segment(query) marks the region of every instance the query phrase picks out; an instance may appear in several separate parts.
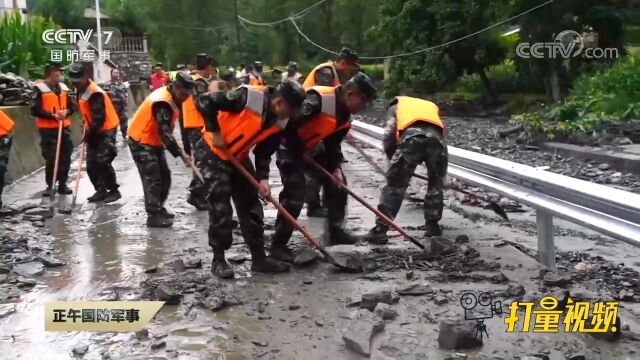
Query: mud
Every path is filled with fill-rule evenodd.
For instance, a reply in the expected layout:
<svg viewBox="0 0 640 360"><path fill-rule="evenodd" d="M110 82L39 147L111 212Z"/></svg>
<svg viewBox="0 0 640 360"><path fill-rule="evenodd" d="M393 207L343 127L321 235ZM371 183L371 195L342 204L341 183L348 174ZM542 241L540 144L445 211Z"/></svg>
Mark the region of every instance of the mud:
<svg viewBox="0 0 640 360"><path fill-rule="evenodd" d="M359 255L366 271L358 274L337 273L332 265L320 260L305 267L294 267L290 273L274 275L252 274L250 255L237 229L228 255L236 272L235 280L221 281L210 275L211 252L206 239L207 214L193 210L186 202L190 171L172 159L173 187L168 206L177 216L173 229L145 229L140 180L126 147L122 147L115 163L124 199L109 205L87 204L85 198L93 192L87 178L83 178L76 211L70 217L58 214L38 228L33 221L23 221L21 212L0 221L3 249L0 277L2 284L0 315L0 351L5 359L67 359L73 356L89 359L353 359L362 358L346 345L343 336L361 311L360 303L364 294L396 291L399 300L369 313L384 323L384 330L372 332L369 350L372 359L509 359L542 354L556 360L582 353L589 359L636 359L640 343L633 334L640 332L638 295L638 249L558 223L558 230L567 232L558 238L558 273L572 277L567 289L573 297L587 299L614 299L625 289L620 301L622 336L613 342L580 334L506 333L502 315L485 320L489 337L483 339L483 346L465 350L448 350L438 346L440 324L447 318L465 322L459 298L466 292L488 292L506 308L515 298L534 299L566 289L544 285L535 256L536 238L527 230L535 220L528 208L514 215L515 225L507 226L489 212L462 204L457 205L474 215L473 221L446 208L443 219L444 237L454 242L455 253L431 257L393 232L387 246L343 245L327 248L335 256ZM160 286L180 300L176 305L165 305L143 332L133 333L55 333L43 331L43 303L55 300L157 300ZM375 204L383 177L374 174L347 145L345 171L354 191ZM4 201L19 209L27 202L38 203L43 174L38 173L6 189ZM406 201L397 219L411 235L423 241L421 202ZM361 205L350 201L347 229L364 234L374 223L374 217ZM309 219L301 215L301 222L322 239L324 225L321 219ZM276 210L265 206L266 236L272 233ZM309 249L297 232L291 242L296 255ZM24 270L45 269L43 274L17 275L14 266L28 267ZM282 189L274 165L271 180L274 195ZM413 194L421 193L425 184L415 181L410 188ZM42 259L63 261L65 265L48 268ZM509 291L520 284L525 294ZM586 263L586 271L576 270L578 263Z"/></svg>

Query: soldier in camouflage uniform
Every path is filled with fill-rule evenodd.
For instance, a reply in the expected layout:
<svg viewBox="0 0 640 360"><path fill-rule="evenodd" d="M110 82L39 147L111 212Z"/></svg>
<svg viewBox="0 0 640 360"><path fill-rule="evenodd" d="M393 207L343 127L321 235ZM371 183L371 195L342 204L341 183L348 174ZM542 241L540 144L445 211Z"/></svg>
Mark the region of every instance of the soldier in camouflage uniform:
<svg viewBox="0 0 640 360"><path fill-rule="evenodd" d="M427 166L429 181L424 203L425 236L441 236L442 230L438 223L442 216L443 208L444 180L447 172L448 160L447 146L444 136L444 126L439 117L437 105L424 100L401 96L392 100L387 117L387 123L383 143L385 152L391 163L386 175L387 183L383 189L378 209L390 218L394 219L399 210L405 195L406 190L417 166L422 163ZM388 242L387 230L389 226L377 218L375 227L365 236L365 240L375 244L384 244Z"/></svg>
<svg viewBox="0 0 640 360"><path fill-rule="evenodd" d="M128 89L124 83L120 79L119 69L115 68L111 70L111 80L104 83L101 86L107 93L118 115L120 123L120 129L124 140L126 140L128 123L127 107L128 103Z"/></svg>
<svg viewBox="0 0 640 360"><path fill-rule="evenodd" d="M3 205L2 200L2 195L4 184L4 178L7 171L8 164L10 151L12 143L11 133L14 126L14 122L0 109L0 209Z"/></svg>

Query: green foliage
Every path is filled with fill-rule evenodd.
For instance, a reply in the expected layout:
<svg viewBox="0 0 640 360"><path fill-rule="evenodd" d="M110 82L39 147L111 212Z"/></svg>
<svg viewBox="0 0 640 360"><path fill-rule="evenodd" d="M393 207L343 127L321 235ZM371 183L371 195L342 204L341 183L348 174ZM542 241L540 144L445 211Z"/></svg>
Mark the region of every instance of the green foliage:
<svg viewBox="0 0 640 360"><path fill-rule="evenodd" d="M34 14L42 16L46 18L51 18L54 22L58 24L63 28L85 28L92 27L95 22L89 22L84 19L84 12L86 1L82 0L37 0L34 10Z"/></svg>
<svg viewBox="0 0 640 360"><path fill-rule="evenodd" d="M42 71L43 64L48 60L50 55L48 49L44 47L41 41L41 34L45 29L56 28L56 25L51 21L35 16L31 16L23 23L19 14L13 14L8 16L4 16L0 21L0 71L16 73L23 76L31 75L33 77L39 75Z"/></svg>
<svg viewBox="0 0 640 360"><path fill-rule="evenodd" d="M384 65L382 64L364 64L366 65L361 65L361 69L368 75L370 76L372 80L377 81L382 81L384 78Z"/></svg>
<svg viewBox="0 0 640 360"><path fill-rule="evenodd" d="M570 95L565 99L564 103L547 108L545 113L527 113L515 118L519 121L525 123L533 132L543 132L551 136L598 131L610 124L621 122L640 117L640 56L628 56L615 64L609 70L583 76L576 80Z"/></svg>
<svg viewBox="0 0 640 360"><path fill-rule="evenodd" d="M487 75L491 80L495 91L500 94L511 94L520 93L525 89L531 92L540 93L544 92L543 82L537 81L532 81L520 75L513 60L506 60L501 64L489 67L487 70ZM478 74L460 76L455 85L456 90L464 92L480 94L484 91L482 82Z"/></svg>

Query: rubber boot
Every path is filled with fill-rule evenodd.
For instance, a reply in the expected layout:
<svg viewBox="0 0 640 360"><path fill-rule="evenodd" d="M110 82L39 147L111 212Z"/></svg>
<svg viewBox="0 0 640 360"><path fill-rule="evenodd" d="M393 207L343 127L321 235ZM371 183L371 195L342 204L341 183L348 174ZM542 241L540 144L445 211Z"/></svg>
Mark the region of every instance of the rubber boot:
<svg viewBox="0 0 640 360"><path fill-rule="evenodd" d="M234 277L234 271L230 264L225 259L224 253L219 253L214 255L211 266L211 272L220 278L225 279L230 279Z"/></svg>
<svg viewBox="0 0 640 360"><path fill-rule="evenodd" d="M192 194L187 198L187 202L193 206L199 211L209 210L210 208L209 204L201 197L195 196Z"/></svg>
<svg viewBox="0 0 640 360"><path fill-rule="evenodd" d="M114 190L109 191L107 195L104 199L103 201L106 203L109 203L114 202L118 200L122 197L121 194L118 189L114 189Z"/></svg>
<svg viewBox="0 0 640 360"><path fill-rule="evenodd" d="M313 203L309 203L307 206L307 216L310 217L319 217L317 218L323 217L327 217L328 215L328 210L318 204Z"/></svg>
<svg viewBox="0 0 640 360"><path fill-rule="evenodd" d="M437 221L427 221L425 225L425 237L441 236L442 234L442 230L440 226Z"/></svg>
<svg viewBox="0 0 640 360"><path fill-rule="evenodd" d="M163 216L163 214L159 212L160 213L148 213L147 216L147 224L146 222L147 227L167 228L172 226L173 225L173 221L167 217Z"/></svg>
<svg viewBox="0 0 640 360"><path fill-rule="evenodd" d="M264 249L262 248L258 250L252 251L252 264L251 268L253 272L272 273L277 273L288 272L292 266L287 263L279 261L273 258L268 256L264 253Z"/></svg>
<svg viewBox="0 0 640 360"><path fill-rule="evenodd" d="M355 244L359 241L357 238L351 234L345 231L344 229L338 227L330 229L329 234L330 237L329 241L330 245L335 245L346 244L350 245Z"/></svg>
<svg viewBox="0 0 640 360"><path fill-rule="evenodd" d="M161 210L161 214L165 217L170 219L174 219L175 218L175 214L170 212L164 207Z"/></svg>
<svg viewBox="0 0 640 360"><path fill-rule="evenodd" d="M107 198L108 194L106 191L102 190L99 190L91 196L87 198L87 200L89 203L93 203L103 201Z"/></svg>
<svg viewBox="0 0 640 360"><path fill-rule="evenodd" d="M73 193L73 191L65 184L61 184L63 185L59 185L58 190L58 194L65 195L69 195Z"/></svg>
<svg viewBox="0 0 640 360"><path fill-rule="evenodd" d="M387 234L388 228L380 225L377 225L371 229L367 234L363 236L363 240L375 245L383 245L389 243L389 238Z"/></svg>
<svg viewBox="0 0 640 360"><path fill-rule="evenodd" d="M54 190L50 187L47 187L42 193L42 197L50 197L53 191Z"/></svg>

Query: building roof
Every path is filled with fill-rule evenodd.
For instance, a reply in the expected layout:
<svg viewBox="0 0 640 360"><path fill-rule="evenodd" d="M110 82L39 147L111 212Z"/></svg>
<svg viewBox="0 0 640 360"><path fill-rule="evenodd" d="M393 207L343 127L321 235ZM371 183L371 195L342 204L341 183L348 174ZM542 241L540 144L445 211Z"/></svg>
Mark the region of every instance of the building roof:
<svg viewBox="0 0 640 360"><path fill-rule="evenodd" d="M94 7L89 5L86 5L84 11L84 18L93 19L97 18L96 17L96 11ZM100 18L103 19L108 19L109 17L103 12L101 7Z"/></svg>

